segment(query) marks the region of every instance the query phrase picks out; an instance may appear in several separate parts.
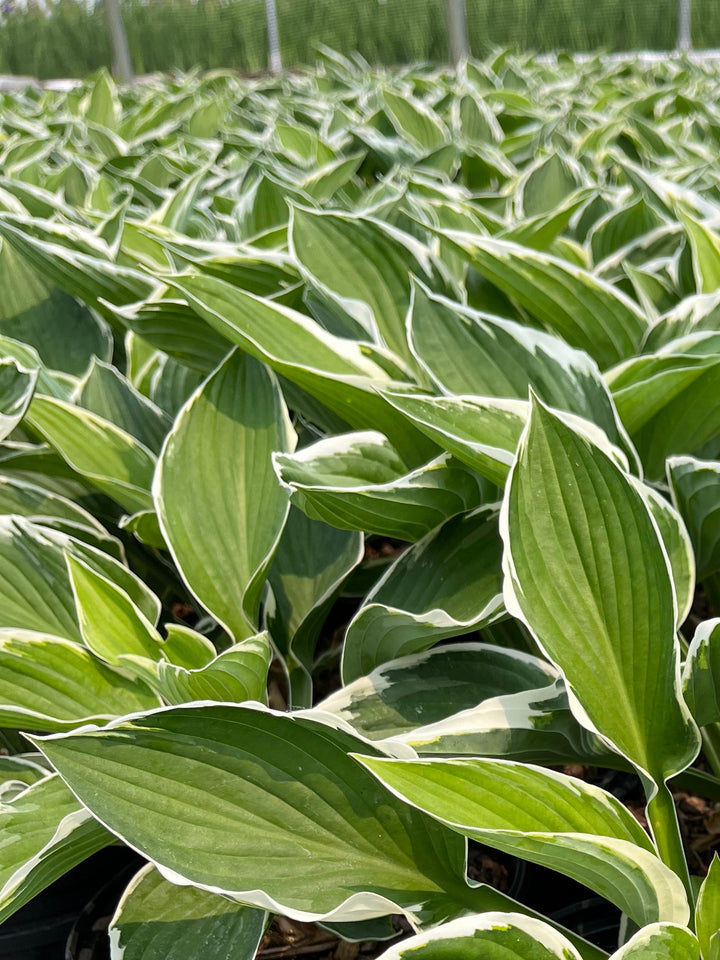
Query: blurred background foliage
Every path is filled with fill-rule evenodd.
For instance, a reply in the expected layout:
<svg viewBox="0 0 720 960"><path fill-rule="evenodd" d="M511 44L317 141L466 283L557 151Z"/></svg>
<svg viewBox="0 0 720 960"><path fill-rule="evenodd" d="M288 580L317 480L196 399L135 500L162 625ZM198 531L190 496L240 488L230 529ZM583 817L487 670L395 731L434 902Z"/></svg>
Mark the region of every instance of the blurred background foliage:
<svg viewBox="0 0 720 960"><path fill-rule="evenodd" d="M480 57L496 46L533 52L588 51L672 50L676 44L678 0L466 0L468 31L472 54ZM318 43L348 55L357 51L372 65L391 65L419 61L442 62L448 59L447 0L276 0L283 62L285 68L311 63ZM264 71L267 63L267 38L264 0L120 0L135 73L174 70L232 68L251 74ZM111 55L102 0L96 4L73 0L32 0L20 6L13 0L5 0L0 20L0 72L34 76L40 79L83 76L111 63ZM720 47L720 3L716 0L692 0L692 32L695 49Z"/></svg>

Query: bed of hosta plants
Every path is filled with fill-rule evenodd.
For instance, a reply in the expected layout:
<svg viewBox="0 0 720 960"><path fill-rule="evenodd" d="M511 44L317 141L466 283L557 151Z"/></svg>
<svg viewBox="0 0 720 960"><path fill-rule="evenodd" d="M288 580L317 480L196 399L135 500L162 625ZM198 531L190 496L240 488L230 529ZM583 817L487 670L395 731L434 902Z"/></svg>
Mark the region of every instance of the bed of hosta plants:
<svg viewBox="0 0 720 960"><path fill-rule="evenodd" d="M384 956L492 960L601 960L605 951L532 911L525 901L467 876L467 840L570 877L621 910L616 960L719 960L720 864L688 856L671 791L720 801L720 470L720 77L691 65L544 65L501 55L452 74L416 69L374 75L328 53L315 72L249 82L224 74L152 82L120 94L105 74L73 91L3 95L0 129L0 656L0 917L2 921L101 848L124 842L148 860L121 899L109 929L113 960L251 960L273 916L320 923L347 940L391 938L388 916L402 914L416 933L390 945ZM594 772L636 772L644 790L644 807L631 813Z"/></svg>

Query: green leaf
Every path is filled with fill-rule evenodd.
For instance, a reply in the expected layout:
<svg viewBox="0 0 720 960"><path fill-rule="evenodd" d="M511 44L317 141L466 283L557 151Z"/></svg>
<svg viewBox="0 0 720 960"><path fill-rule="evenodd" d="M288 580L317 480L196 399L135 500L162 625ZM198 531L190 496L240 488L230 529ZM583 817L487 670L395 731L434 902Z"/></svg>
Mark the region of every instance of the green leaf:
<svg viewBox="0 0 720 960"><path fill-rule="evenodd" d="M152 508L151 486L155 467L155 457L149 449L128 433L102 417L64 401L52 397L35 396L27 417L28 422L39 431L57 451L71 468L131 513Z"/></svg>
<svg viewBox="0 0 720 960"><path fill-rule="evenodd" d="M685 892L680 879L657 858L649 839L633 815L609 793L572 777L530 765L492 759L409 760L357 757L392 793L462 834L499 849L562 872L606 897L640 925L663 919L684 925L690 917Z"/></svg>
<svg viewBox="0 0 720 960"><path fill-rule="evenodd" d="M720 720L720 618L702 621L696 628L687 656L683 671L684 695L691 712L698 725L702 726Z"/></svg>
<svg viewBox="0 0 720 960"><path fill-rule="evenodd" d="M18 629L2 629L0 635L0 726L11 729L49 731L71 729L88 722L103 722L128 713L158 706L158 699L145 687L112 670L80 645L60 638Z"/></svg>
<svg viewBox="0 0 720 960"><path fill-rule="evenodd" d="M489 912L485 914L466 916L405 939L386 950L378 960L449 960L456 957L465 960L579 960L580 955L566 938L547 923L515 913Z"/></svg>
<svg viewBox="0 0 720 960"><path fill-rule="evenodd" d="M625 770L630 766L626 760L611 750L601 738L581 726L573 716L564 684L557 678L554 683L490 698L457 714L433 723L428 723L392 740L408 744L421 756L480 756L549 765L564 765L575 763Z"/></svg>
<svg viewBox="0 0 720 960"><path fill-rule="evenodd" d="M684 352L708 336L700 334L673 342L656 354L636 358L610 372L607 377L620 417L626 427L651 478L657 479L663 476L666 458L670 455L695 452L709 441L714 441L717 447L720 434L720 415L717 411L715 400L720 379L720 356L714 343L708 346L714 352L708 356Z"/></svg>
<svg viewBox="0 0 720 960"><path fill-rule="evenodd" d="M206 375L218 365L231 348L226 338L208 326L187 303L164 296L157 299L146 300L117 309L116 313L132 334L138 337L145 345L151 345L181 363Z"/></svg>
<svg viewBox="0 0 720 960"><path fill-rule="evenodd" d="M411 97L401 96L386 89L383 93L386 113L398 134L405 139L412 142L425 153L430 153L449 141L449 133L435 112L419 101Z"/></svg>
<svg viewBox="0 0 720 960"><path fill-rule="evenodd" d="M720 286L720 238L716 232L703 223L697 220L684 210L679 209L678 214L689 240L692 253L693 269L698 293L708 294L715 293Z"/></svg>
<svg viewBox="0 0 720 960"><path fill-rule="evenodd" d="M490 398L462 397L427 397L383 390L382 396L424 434L483 477L502 488L514 459L516 448L525 425L527 413L527 401Z"/></svg>
<svg viewBox="0 0 720 960"><path fill-rule="evenodd" d="M5 241L0 241L0 331L3 337L19 339L32 350L36 350L44 365L54 370L76 375L82 373L93 354L107 360L110 355L112 340L107 325L70 296L47 282Z"/></svg>
<svg viewBox="0 0 720 960"><path fill-rule="evenodd" d="M132 514L126 514L120 519L118 526L134 535L142 543L159 549L168 550L161 532L157 516L154 510L147 510Z"/></svg>
<svg viewBox="0 0 720 960"><path fill-rule="evenodd" d="M38 763L37 759L44 760L40 754L32 754L33 760L29 755L21 756L0 756L0 790L9 783L30 785L48 776L48 769Z"/></svg>
<svg viewBox="0 0 720 960"><path fill-rule="evenodd" d="M188 886L180 887L167 881L152 864L147 864L133 879L127 887L112 919L109 928L111 960L171 960L178 957L178 950L186 957L202 957L206 960L253 960L265 928L266 913L238 904L217 895Z"/></svg>
<svg viewBox="0 0 720 960"><path fill-rule="evenodd" d="M148 619L156 619L158 614L157 600L137 577L110 556L63 533L33 523L19 516L0 516L0 577L6 586L0 599L0 628L15 628L35 631L77 641L82 640L75 613L75 605L65 558L65 550L82 559L94 570L112 580L125 590Z"/></svg>
<svg viewBox="0 0 720 960"><path fill-rule="evenodd" d="M671 580L676 599L676 627L680 628L689 614L695 597L695 561L692 543L681 516L668 500L647 484L638 484L638 488L644 497L657 526L666 553L670 564Z"/></svg>
<svg viewBox="0 0 720 960"><path fill-rule="evenodd" d="M594 225L589 236L593 262L598 264L634 241L663 225L664 221L642 196L633 202L619 209L612 209Z"/></svg>
<svg viewBox="0 0 720 960"><path fill-rule="evenodd" d="M666 554L648 509L639 491L608 456L536 400L508 486L500 520L504 542L505 602L509 610L528 625L549 658L561 668L573 697L583 706L575 711L581 723L598 731L657 784L687 767L698 753L698 733L679 692L679 653L675 637L675 599Z"/></svg>
<svg viewBox="0 0 720 960"><path fill-rule="evenodd" d="M698 579L702 581L708 576L720 570L720 462L698 460L690 457L669 457L666 464L667 474L674 502L686 525L694 548Z"/></svg>
<svg viewBox="0 0 720 960"><path fill-rule="evenodd" d="M348 756L350 749L367 751L368 743L344 731L301 715L290 716L248 707L198 704L164 709L114 724L107 728L42 740L42 751L101 822L157 865L165 877L298 919L356 920L398 912L441 920L457 911L459 903L476 902L486 888L471 890L464 881L464 843L460 838L382 789L370 774Z"/></svg>
<svg viewBox="0 0 720 960"><path fill-rule="evenodd" d="M14 514L22 516L40 524L52 525L57 521L63 521L67 524L72 524L76 529L86 528L99 538L111 540L110 536L93 515L71 500L33 483L8 476L0 476L0 514ZM114 541L119 549L120 545L118 541Z"/></svg>
<svg viewBox="0 0 720 960"><path fill-rule="evenodd" d="M469 632L496 619L504 613L502 601L502 579L500 569L501 545L497 525L496 507L482 507L477 510L452 519L433 531L398 558L369 594L348 628L343 649L342 666L343 682L347 683L367 674L380 665L401 656L423 651L443 639Z"/></svg>
<svg viewBox="0 0 720 960"><path fill-rule="evenodd" d="M525 218L536 216L551 211L562 204L580 185L580 180L577 164L573 165L561 153L553 152L549 156L542 158L532 166L522 183L520 197L523 214Z"/></svg>
<svg viewBox="0 0 720 960"><path fill-rule="evenodd" d="M358 532L339 530L322 522L309 519L301 510L292 507L268 576L272 593L265 610L267 625L276 647L285 659L290 674L292 702L296 706L310 706L311 686L309 681L314 659L316 642L324 621L346 578L362 559L364 554L363 536Z"/></svg>
<svg viewBox="0 0 720 960"><path fill-rule="evenodd" d="M428 254L414 239L393 230L381 222L367 218L327 212L318 212L293 206L290 225L291 250L303 269L328 290L341 298L345 307L378 342L383 343L401 359L412 363L405 330L405 321L410 302L410 274L429 276Z"/></svg>
<svg viewBox="0 0 720 960"><path fill-rule="evenodd" d="M208 638L194 630L184 624L166 623L164 627L166 632L166 638L164 642L164 655L169 662L191 669L199 668L207 665L215 658L216 654L215 648Z"/></svg>
<svg viewBox="0 0 720 960"><path fill-rule="evenodd" d="M467 92L458 102L458 118L461 132L464 139L467 143L480 145L490 142L500 142L503 138L502 130L494 113L486 101Z"/></svg>
<svg viewBox="0 0 720 960"><path fill-rule="evenodd" d="M121 587L77 557L67 552L66 559L82 637L85 644L94 654L114 666L122 666L124 655L144 657L154 661L162 657L161 638L154 626Z"/></svg>
<svg viewBox="0 0 720 960"><path fill-rule="evenodd" d="M18 366L12 359L0 361L0 441L5 439L18 425L23 418L32 398L36 385L38 374L36 370L26 370Z"/></svg>
<svg viewBox="0 0 720 960"><path fill-rule="evenodd" d="M608 390L595 363L586 353L571 348L560 338L509 320L473 311L434 295L417 282L415 286L409 326L410 343L420 362L445 394L467 394L488 397L527 399L529 386L546 403L558 409L566 410L597 424L616 445L621 443L618 419Z"/></svg>
<svg viewBox="0 0 720 960"><path fill-rule="evenodd" d="M85 110L85 118L90 121L101 125L111 130L116 130L120 121L121 109L117 88L107 70L103 68L96 75Z"/></svg>
<svg viewBox="0 0 720 960"><path fill-rule="evenodd" d="M274 459L279 477L290 492L291 500L310 517L344 529L368 531L403 540L416 541L450 517L479 505L484 499L483 483L445 454L412 471L383 435L373 432L347 434L322 440L291 455L276 455Z"/></svg>
<svg viewBox="0 0 720 960"><path fill-rule="evenodd" d="M139 271L113 262L108 248L89 232L81 237L77 226L67 227L50 220L30 219L9 214L0 214L0 235L50 284L55 285L64 292L112 318L113 312L106 304L122 306L150 296L158 284Z"/></svg>
<svg viewBox="0 0 720 960"><path fill-rule="evenodd" d="M156 664L157 676L154 687L169 704L181 704L193 701L243 702L249 700L264 701L268 671L272 657L272 652L267 634L261 634L231 647L205 665L191 669L163 660Z"/></svg>
<svg viewBox="0 0 720 960"><path fill-rule="evenodd" d="M711 960L713 953L712 940L716 938L720 927L720 858L715 854L710 865L708 872L701 886L695 912L695 927L703 960Z"/></svg>
<svg viewBox="0 0 720 960"><path fill-rule="evenodd" d="M700 952L697 938L685 927L669 923L659 923L650 925L639 931L631 940L612 955L612 960L700 960Z"/></svg>
<svg viewBox="0 0 720 960"><path fill-rule="evenodd" d="M389 661L331 694L317 708L337 715L364 736L372 740L409 734L420 726L432 724L473 707L486 699L550 684L557 674L544 660L527 654L483 643L464 642L444 646Z"/></svg>
<svg viewBox="0 0 720 960"><path fill-rule="evenodd" d="M197 312L212 328L320 401L356 429L376 429L383 433L398 450L415 457L413 466L426 461L436 450L432 444L423 443L404 417L399 417L375 391L378 386L391 387L394 383L379 362L380 355L353 341L335 337L309 318L288 308L243 292L223 281L204 276L185 276L173 283Z"/></svg>
<svg viewBox="0 0 720 960"><path fill-rule="evenodd" d="M470 262L485 277L547 328L563 337L570 346L584 350L604 368L635 354L647 328L647 322L635 304L626 296L606 282L565 260L509 242L468 234L440 231L442 235L464 251Z"/></svg>
<svg viewBox="0 0 720 960"><path fill-rule="evenodd" d="M54 881L88 857L112 842L112 837L81 805L57 775L51 775L37 782L8 802L0 804L0 844L3 854L0 870L0 924Z"/></svg>
<svg viewBox="0 0 720 960"><path fill-rule="evenodd" d="M182 409L164 445L155 480L154 493L160 527L183 579L199 602L237 641L256 633L262 589L287 516L289 502L274 473L271 458L273 451L292 451L296 439L275 377L260 363L239 351L234 351L198 389Z"/></svg>
<svg viewBox="0 0 720 960"><path fill-rule="evenodd" d="M133 437L155 454L159 454L164 439L172 424L170 418L152 402L137 391L127 379L114 367L101 361L94 359L78 387L76 398L78 405L112 423Z"/></svg>

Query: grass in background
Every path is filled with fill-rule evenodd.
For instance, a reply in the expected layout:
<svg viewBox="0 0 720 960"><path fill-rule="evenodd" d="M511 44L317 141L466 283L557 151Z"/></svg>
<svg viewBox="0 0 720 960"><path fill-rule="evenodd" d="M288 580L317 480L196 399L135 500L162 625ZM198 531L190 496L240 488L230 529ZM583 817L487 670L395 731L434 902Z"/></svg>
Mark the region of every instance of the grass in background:
<svg viewBox="0 0 720 960"><path fill-rule="evenodd" d="M496 45L536 51L570 50L579 52L592 50L673 49L677 26L677 0L485 0L466 0L471 50L478 57ZM357 50L373 64L405 63L420 60L441 61L447 58L446 0L277 0L283 58L287 67L313 61L315 44L323 43L345 54ZM251 74L264 70L266 63L265 0L123 0L123 13L135 70L139 73L176 69L232 67ZM86 75L111 61L102 4L92 8L77 0L60 0L47 16L35 7L5 15L0 31L0 72L31 75L43 78ZM715 0L693 0L694 44L699 48L720 45L720 4Z"/></svg>

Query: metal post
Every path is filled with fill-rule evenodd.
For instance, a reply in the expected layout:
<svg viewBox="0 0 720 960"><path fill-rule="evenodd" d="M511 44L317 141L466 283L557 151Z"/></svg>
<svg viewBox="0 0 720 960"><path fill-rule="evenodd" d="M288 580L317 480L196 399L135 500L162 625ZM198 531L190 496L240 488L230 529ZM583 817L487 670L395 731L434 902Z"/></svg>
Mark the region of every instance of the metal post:
<svg viewBox="0 0 720 960"><path fill-rule="evenodd" d="M692 49L691 26L691 0L678 0L678 25L677 48L679 52L687 52Z"/></svg>
<svg viewBox="0 0 720 960"><path fill-rule="evenodd" d="M104 3L113 57L112 71L115 77L123 83L131 83L134 78L127 37L118 0L104 0Z"/></svg>
<svg viewBox="0 0 720 960"><path fill-rule="evenodd" d="M467 31L465 0L448 0L448 33L450 54L452 63L456 66L469 57L469 47Z"/></svg>
<svg viewBox="0 0 720 960"><path fill-rule="evenodd" d="M268 37L269 59L269 65L271 73L276 74L282 72L282 66L279 37L276 5L274 0L265 0Z"/></svg>

